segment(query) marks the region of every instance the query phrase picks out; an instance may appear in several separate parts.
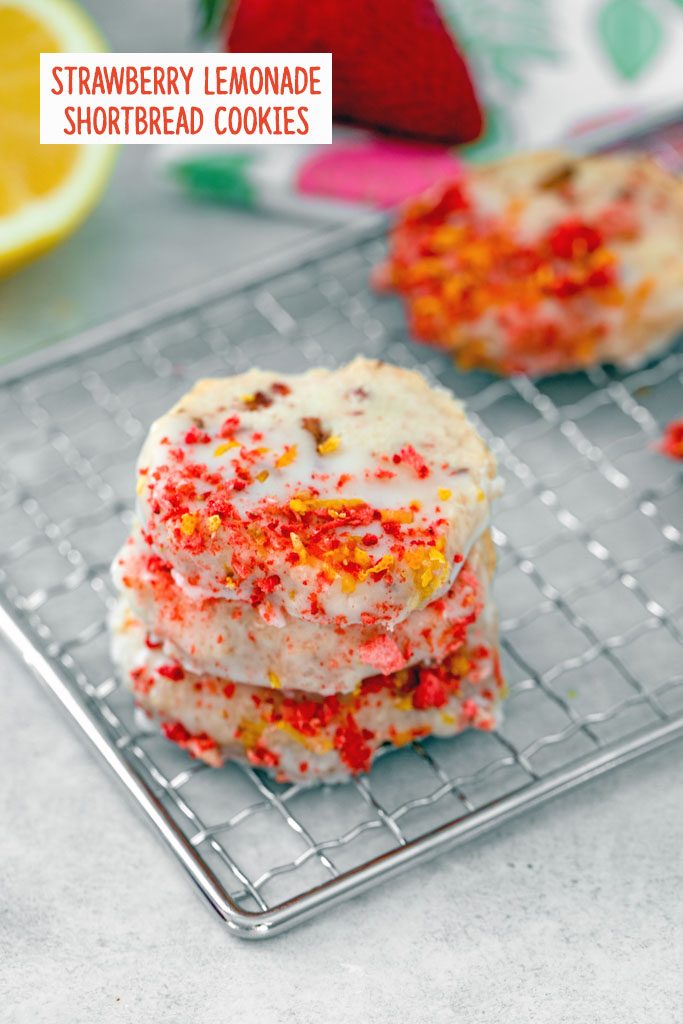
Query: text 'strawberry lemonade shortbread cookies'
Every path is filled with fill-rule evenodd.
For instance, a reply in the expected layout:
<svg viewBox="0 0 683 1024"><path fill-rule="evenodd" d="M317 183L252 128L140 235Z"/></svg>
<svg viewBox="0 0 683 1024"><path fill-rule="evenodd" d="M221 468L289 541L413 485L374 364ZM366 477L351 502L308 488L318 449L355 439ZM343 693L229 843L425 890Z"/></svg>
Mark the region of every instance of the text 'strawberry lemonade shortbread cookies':
<svg viewBox="0 0 683 1024"><path fill-rule="evenodd" d="M429 734L452 735L469 726L492 728L503 689L498 664L495 613L489 593L495 558L488 527L491 500L500 488L492 456L450 393L429 387L419 374L360 358L340 370L285 376L255 370L236 378L202 381L151 429L138 463L138 523L113 565L114 580L121 595L113 621L115 658L141 706L159 720L167 736L212 764L231 758L244 759L284 779L337 778L368 769L375 751L385 743L402 744Z"/></svg>
<svg viewBox="0 0 683 1024"><path fill-rule="evenodd" d="M462 369L481 368L505 374L524 372L535 376L580 369L599 363L638 364L667 344L683 326L683 184L645 156L613 155L576 158L560 152L523 154L470 172L457 180L438 187L406 206L391 234L388 262L376 273L376 284L398 291L404 298L413 337L451 352Z"/></svg>

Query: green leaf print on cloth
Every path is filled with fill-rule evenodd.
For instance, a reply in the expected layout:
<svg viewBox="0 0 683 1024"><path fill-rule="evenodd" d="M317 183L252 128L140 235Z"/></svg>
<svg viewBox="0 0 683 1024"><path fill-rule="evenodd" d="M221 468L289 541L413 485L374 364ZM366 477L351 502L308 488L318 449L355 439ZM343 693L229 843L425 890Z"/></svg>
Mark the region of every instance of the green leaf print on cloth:
<svg viewBox="0 0 683 1024"><path fill-rule="evenodd" d="M556 61L561 54L555 40L551 0L466 0L437 0L438 7L445 22L462 45L474 74L475 84L484 104L486 124L483 136L474 143L461 148L460 153L469 160L491 159L514 150L517 138L522 134L515 110L515 98L527 88L529 72L533 64Z"/></svg>
<svg viewBox="0 0 683 1024"><path fill-rule="evenodd" d="M621 77L627 80L634 80L647 68L660 49L663 34L660 22L656 14L641 0L609 0L600 10L598 14L597 26L600 42L613 67Z"/></svg>
<svg viewBox="0 0 683 1024"><path fill-rule="evenodd" d="M486 162L506 154L514 150L514 132L506 111L493 104L487 104L485 112L484 132L475 142L459 147L459 155L464 159L472 163Z"/></svg>

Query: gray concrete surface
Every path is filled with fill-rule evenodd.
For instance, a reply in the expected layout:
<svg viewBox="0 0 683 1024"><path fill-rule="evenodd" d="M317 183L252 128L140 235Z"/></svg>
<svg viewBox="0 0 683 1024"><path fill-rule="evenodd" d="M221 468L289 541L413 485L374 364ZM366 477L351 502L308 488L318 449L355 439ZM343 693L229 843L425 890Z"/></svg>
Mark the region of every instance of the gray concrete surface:
<svg viewBox="0 0 683 1024"><path fill-rule="evenodd" d="M683 822L680 810L683 750L680 745L617 772L457 852L441 857L293 932L259 945L234 940L200 903L182 874L27 673L3 655L0 660L3 769L0 790L0 986L3 1022L34 1024L199 1024L239 1020L263 1024L363 1024L475 1022L529 1024L667 1024L681 1019L681 955L683 944Z"/></svg>

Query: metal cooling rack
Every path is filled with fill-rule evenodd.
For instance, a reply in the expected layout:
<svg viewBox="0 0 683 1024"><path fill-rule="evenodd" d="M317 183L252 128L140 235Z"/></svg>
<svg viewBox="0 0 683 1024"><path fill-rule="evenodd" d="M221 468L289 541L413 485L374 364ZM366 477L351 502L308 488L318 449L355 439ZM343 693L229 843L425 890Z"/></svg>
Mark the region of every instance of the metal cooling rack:
<svg viewBox="0 0 683 1024"><path fill-rule="evenodd" d="M383 255L382 224L340 231L284 260L258 281L242 279L115 325L0 376L0 536L0 627L89 738L228 926L243 937L269 936L441 849L462 842L581 782L683 735L683 620L682 479L680 467L653 450L665 422L682 411L683 351L679 348L645 370L622 374L603 369L535 384L524 378L498 381L482 374L459 375L442 356L408 341L399 302L368 290L368 271ZM450 741L433 740L382 755L370 775L343 786L310 788L274 784L247 767L207 768L136 723L129 694L116 683L108 656L104 613L112 595L107 566L130 525L135 457L148 425L199 376L238 373L255 363L285 371L344 361L361 352L424 371L461 395L497 454L508 488L494 515L500 560L496 591L502 615L503 662L510 689L504 723L496 734L469 733Z"/></svg>

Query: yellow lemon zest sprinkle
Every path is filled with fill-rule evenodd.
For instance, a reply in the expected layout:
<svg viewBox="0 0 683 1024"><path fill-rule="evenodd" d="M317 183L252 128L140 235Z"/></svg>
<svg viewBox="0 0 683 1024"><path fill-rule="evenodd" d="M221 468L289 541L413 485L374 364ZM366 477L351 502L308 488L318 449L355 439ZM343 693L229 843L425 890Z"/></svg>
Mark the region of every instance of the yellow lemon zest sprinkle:
<svg viewBox="0 0 683 1024"><path fill-rule="evenodd" d="M269 476L268 470L262 470L256 475L256 479L260 482L264 482Z"/></svg>
<svg viewBox="0 0 683 1024"><path fill-rule="evenodd" d="M393 522L409 524L413 522L414 518L413 511L406 509L385 509L381 511L381 518L383 522Z"/></svg>
<svg viewBox="0 0 683 1024"><path fill-rule="evenodd" d="M286 446L285 450L276 460L274 465L278 468L282 468L294 462L298 455L297 445L293 445L289 446Z"/></svg>
<svg viewBox="0 0 683 1024"><path fill-rule="evenodd" d="M359 575L359 580L364 581L371 575L377 574L389 568L393 565L395 560L394 556L390 554L387 554L381 557L378 562L362 571Z"/></svg>
<svg viewBox="0 0 683 1024"><path fill-rule="evenodd" d="M450 660L449 665L450 671L455 675L462 677L466 676L471 667L469 659L463 655L458 655Z"/></svg>
<svg viewBox="0 0 683 1024"><path fill-rule="evenodd" d="M372 560L370 554L362 548L355 546L353 553L353 558L356 564L363 566L366 566L370 564Z"/></svg>
<svg viewBox="0 0 683 1024"><path fill-rule="evenodd" d="M318 499L312 498L306 495L299 495L292 498L289 502L289 508L295 512L301 513L312 510L324 509L330 511L338 510L342 511L349 508L357 507L365 503L360 499Z"/></svg>
<svg viewBox="0 0 683 1024"><path fill-rule="evenodd" d="M413 571L414 582L422 598L426 597L433 593L445 580L448 573L448 565L440 545L433 546L418 546L408 550L405 557L407 563Z"/></svg>
<svg viewBox="0 0 683 1024"><path fill-rule="evenodd" d="M301 563L305 563L307 560L307 552L304 544L298 534L291 532L290 535L291 544L293 549L299 557Z"/></svg>
<svg viewBox="0 0 683 1024"><path fill-rule="evenodd" d="M413 736L409 730L405 730L400 732L396 732L392 737L391 741L394 746L401 747L407 744L413 740ZM408 710L413 706L411 702L404 710Z"/></svg>
<svg viewBox="0 0 683 1024"><path fill-rule="evenodd" d="M213 454L216 458L224 454L229 450L240 446L238 442L233 440L231 441L227 441L218 445L215 449Z"/></svg>
<svg viewBox="0 0 683 1024"><path fill-rule="evenodd" d="M136 488L136 493L139 497L143 494L146 482L146 480L144 477L140 476L137 483Z"/></svg>
<svg viewBox="0 0 683 1024"><path fill-rule="evenodd" d="M238 728L238 737L246 749L252 748L258 745L261 736L266 726L266 723L244 718L240 720Z"/></svg>
<svg viewBox="0 0 683 1024"><path fill-rule="evenodd" d="M395 673L395 685L400 688L405 686L407 684L409 676L409 670L406 668L404 668Z"/></svg>
<svg viewBox="0 0 683 1024"><path fill-rule="evenodd" d="M280 679L274 671L268 671L268 677L271 687L277 689L281 689L282 685Z"/></svg>
<svg viewBox="0 0 683 1024"><path fill-rule="evenodd" d="M332 740L322 735L311 737L304 734L295 728L288 722L280 720L275 724L277 728L284 732L306 749L319 754L323 754L334 748Z"/></svg>
<svg viewBox="0 0 683 1024"><path fill-rule="evenodd" d="M446 488L440 488L438 491L438 495L439 499L443 501L447 501L452 495L452 491Z"/></svg>
<svg viewBox="0 0 683 1024"><path fill-rule="evenodd" d="M442 305L440 301L436 296L428 295L418 295L413 302L413 308L416 314L422 316L438 315L441 311Z"/></svg>
<svg viewBox="0 0 683 1024"><path fill-rule="evenodd" d="M340 437L332 435L317 445L317 450L320 455L327 455L332 453L339 448L341 441Z"/></svg>
<svg viewBox="0 0 683 1024"><path fill-rule="evenodd" d="M189 513L185 513L181 518L180 528L182 533L186 536L191 536L194 534L198 521L198 517Z"/></svg>
<svg viewBox="0 0 683 1024"><path fill-rule="evenodd" d="M216 533L222 524L221 519L219 515L210 515L207 520L207 526L210 533Z"/></svg>

